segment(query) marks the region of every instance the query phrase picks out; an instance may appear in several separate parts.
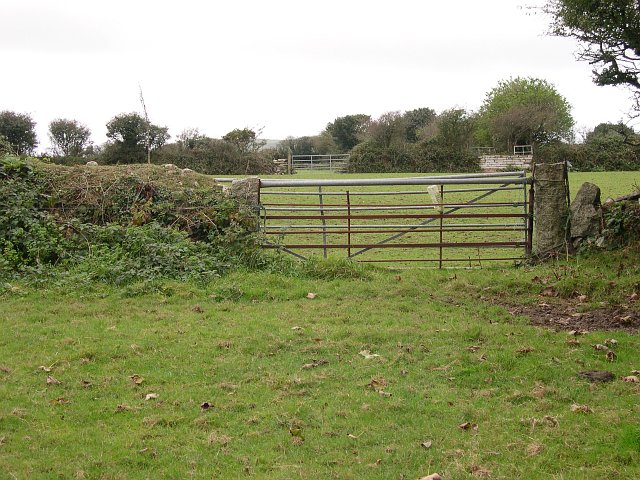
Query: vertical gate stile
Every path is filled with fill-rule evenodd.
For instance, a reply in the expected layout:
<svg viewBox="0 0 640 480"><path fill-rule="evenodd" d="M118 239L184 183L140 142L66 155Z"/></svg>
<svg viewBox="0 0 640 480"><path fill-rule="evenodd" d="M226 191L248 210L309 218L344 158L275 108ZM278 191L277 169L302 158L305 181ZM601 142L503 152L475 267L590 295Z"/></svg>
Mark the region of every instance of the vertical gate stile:
<svg viewBox="0 0 640 480"><path fill-rule="evenodd" d="M439 209L440 217L439 240L440 245L439 250L439 269L442 269L443 259L443 226L444 204L444 185L440 185L440 204Z"/></svg>
<svg viewBox="0 0 640 480"><path fill-rule="evenodd" d="M319 197L319 203L321 219L322 227L323 251L323 256L326 260L327 256L327 234L326 221L325 219L323 202L322 187L320 186L318 187Z"/></svg>
<svg viewBox="0 0 640 480"><path fill-rule="evenodd" d="M351 258L351 208L350 195L349 190L346 191L347 209L347 240L348 258Z"/></svg>

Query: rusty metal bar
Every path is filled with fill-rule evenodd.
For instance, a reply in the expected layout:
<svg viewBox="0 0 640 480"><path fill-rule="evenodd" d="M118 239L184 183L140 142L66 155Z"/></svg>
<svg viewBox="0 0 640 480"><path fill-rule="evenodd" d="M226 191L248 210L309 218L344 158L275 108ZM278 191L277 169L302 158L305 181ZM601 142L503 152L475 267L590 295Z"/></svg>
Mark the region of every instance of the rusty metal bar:
<svg viewBox="0 0 640 480"><path fill-rule="evenodd" d="M453 215L447 214L396 214L380 215L376 214L372 215L325 215L324 218L332 220L349 219L349 218L362 220L371 219L415 218L435 219L444 218L522 218L527 216L521 213L488 213L486 214L457 214ZM274 215L267 218L274 220L315 220L323 217L318 215Z"/></svg>
<svg viewBox="0 0 640 480"><path fill-rule="evenodd" d="M326 246L327 240L326 225L326 221L324 217L323 199L322 192L322 188L320 185L318 189L320 212L323 233L322 236L325 247L323 251L323 256L326 260L327 256L327 250Z"/></svg>
<svg viewBox="0 0 640 480"><path fill-rule="evenodd" d="M381 211L392 210L412 210L441 208L439 207L464 209L465 208L516 208L527 204L522 202L502 202L500 203L494 203L468 204L462 203L440 204L376 204L360 204L356 207L352 207L351 210L358 211L377 210ZM348 210L346 206L338 204L326 204L322 205L308 204L262 204L263 209L269 211L317 211L322 207L324 211L343 211Z"/></svg>
<svg viewBox="0 0 640 480"><path fill-rule="evenodd" d="M440 224L439 233L439 238L440 242L439 253L439 260L440 258L439 266L440 270L442 268L443 250L442 244L443 242L443 218L441 215L439 223ZM440 184L440 205L439 211L442 215L444 211L444 186Z"/></svg>
<svg viewBox="0 0 640 480"><path fill-rule="evenodd" d="M348 209L348 215L349 217L347 221L347 237L348 249L347 254L348 252L348 258L352 257L351 256L351 210L350 193L347 189L346 193L346 197Z"/></svg>
<svg viewBox="0 0 640 480"><path fill-rule="evenodd" d="M503 248L524 247L525 243L521 241L514 241L512 242L462 242L422 243L388 244L351 244L351 248L437 248L441 246L451 248L473 248L482 247ZM291 244L280 246L274 244L274 248L279 248L284 247L290 249L320 249L324 248L339 249L345 249L349 246L346 244L327 244L326 246L321 244Z"/></svg>
<svg viewBox="0 0 640 480"><path fill-rule="evenodd" d="M357 260L358 263L395 263L400 262L404 263L411 262L430 262L432 263L441 261L438 259L366 259L364 260ZM523 259L520 257L490 257L488 258L483 258L483 260L488 261L509 261L511 260L516 261ZM470 258L465 258L463 259L443 259L442 262L468 262Z"/></svg>
<svg viewBox="0 0 640 480"><path fill-rule="evenodd" d="M438 229L418 230L407 229L371 230L359 230L354 232L347 226L348 230L327 231L327 235L348 234L352 233L361 234L399 233L403 232L410 233L434 233ZM444 232L475 232L479 233L486 232L526 232L526 228L523 227L517 228L449 228L448 226L444 226ZM312 231L314 230L302 230L300 231L265 231L264 234L271 235L298 235L323 234L322 230Z"/></svg>

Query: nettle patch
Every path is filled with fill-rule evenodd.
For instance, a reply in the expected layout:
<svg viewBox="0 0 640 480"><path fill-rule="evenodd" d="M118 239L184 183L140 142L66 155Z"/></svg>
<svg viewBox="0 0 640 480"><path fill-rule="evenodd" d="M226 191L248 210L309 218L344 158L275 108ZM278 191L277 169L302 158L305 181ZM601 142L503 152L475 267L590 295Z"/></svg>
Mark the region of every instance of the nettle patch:
<svg viewBox="0 0 640 480"><path fill-rule="evenodd" d="M263 261L255 231L255 216L236 202L224 195L220 186L210 177L148 165L131 165L120 167L61 167L7 155L0 160L0 277L8 278L16 275L50 273L54 270L64 271L66 276L81 275L83 279L122 283L159 278L204 280L238 265L251 265Z"/></svg>

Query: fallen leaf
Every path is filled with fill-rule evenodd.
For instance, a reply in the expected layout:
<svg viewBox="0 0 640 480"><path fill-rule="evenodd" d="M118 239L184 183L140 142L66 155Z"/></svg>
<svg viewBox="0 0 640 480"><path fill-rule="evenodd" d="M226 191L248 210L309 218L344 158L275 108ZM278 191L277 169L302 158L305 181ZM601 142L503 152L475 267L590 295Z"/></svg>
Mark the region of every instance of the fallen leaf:
<svg viewBox="0 0 640 480"><path fill-rule="evenodd" d="M543 296L551 297L555 297L559 296L557 291L554 287L550 286L544 288L541 293L540 295Z"/></svg>
<svg viewBox="0 0 640 480"><path fill-rule="evenodd" d="M557 427L559 424L557 418L547 415L543 417L543 421L547 423L549 426L553 427Z"/></svg>
<svg viewBox="0 0 640 480"><path fill-rule="evenodd" d="M378 459L373 463L366 465L371 468L376 468L382 463L382 459Z"/></svg>
<svg viewBox="0 0 640 480"><path fill-rule="evenodd" d="M632 383L640 383L640 380L638 376L626 376L621 379L625 382Z"/></svg>
<svg viewBox="0 0 640 480"><path fill-rule="evenodd" d="M418 480L442 480L442 478L438 473L434 473L427 476L422 477Z"/></svg>
<svg viewBox="0 0 640 480"><path fill-rule="evenodd" d="M8 367L4 365L0 365L0 372L7 373L11 373L11 369Z"/></svg>
<svg viewBox="0 0 640 480"><path fill-rule="evenodd" d="M47 373L51 372L52 370L51 366L49 367L44 366L40 365L42 366L37 367L41 370Z"/></svg>
<svg viewBox="0 0 640 480"><path fill-rule="evenodd" d="M304 330L303 329L303 328L299 326L295 326L291 328L291 330L298 331Z"/></svg>
<svg viewBox="0 0 640 480"><path fill-rule="evenodd" d="M315 360L311 363L304 364L301 369L310 369L315 368L319 366L328 364L329 363L327 360L321 359L319 360Z"/></svg>
<svg viewBox="0 0 640 480"><path fill-rule="evenodd" d="M308 294L307 292L306 298L308 299L312 299L316 298L316 293L309 292Z"/></svg>
<svg viewBox="0 0 640 480"><path fill-rule="evenodd" d="M70 401L63 397L58 397L58 398L51 400L50 403L55 404L61 404L59 405L69 404L70 402Z"/></svg>
<svg viewBox="0 0 640 480"><path fill-rule="evenodd" d="M90 381L86 380L81 380L80 382L81 386L85 388L89 388L92 387L92 383Z"/></svg>
<svg viewBox="0 0 640 480"><path fill-rule="evenodd" d="M422 448L429 449L432 447L432 441L430 440L423 442L420 445Z"/></svg>
<svg viewBox="0 0 640 480"><path fill-rule="evenodd" d="M482 347L475 345L474 345L467 347L467 350L471 352L475 352L479 350Z"/></svg>
<svg viewBox="0 0 640 480"><path fill-rule="evenodd" d="M618 343L617 340L613 339L606 339L604 342L605 345L616 345Z"/></svg>
<svg viewBox="0 0 640 480"><path fill-rule="evenodd" d="M469 422L465 422L457 426L463 430L470 430L477 431L478 429L478 425L474 423Z"/></svg>
<svg viewBox="0 0 640 480"><path fill-rule="evenodd" d="M204 313L204 310L201 305L196 305L192 307L192 311L196 313Z"/></svg>
<svg viewBox="0 0 640 480"><path fill-rule="evenodd" d="M491 476L491 472L488 470L484 468L477 465L473 465L470 470L471 470L471 474L476 477L483 478L487 478Z"/></svg>
<svg viewBox="0 0 640 480"><path fill-rule="evenodd" d="M591 346L598 351L609 351L609 347L605 346L607 345L599 344L595 344Z"/></svg>
<svg viewBox="0 0 640 480"><path fill-rule="evenodd" d="M577 298L580 303L583 303L587 301L587 296L585 295L579 295Z"/></svg>
<svg viewBox="0 0 640 480"><path fill-rule="evenodd" d="M203 402L200 406L201 409L203 410L207 410L211 408L213 406L208 402Z"/></svg>
<svg viewBox="0 0 640 480"><path fill-rule="evenodd" d="M143 383L144 379L144 378L136 374L134 374L129 377L131 381L134 385L140 385Z"/></svg>
<svg viewBox="0 0 640 480"><path fill-rule="evenodd" d="M580 344L581 343L577 340L573 338L569 339L567 339L566 344L570 346L579 346Z"/></svg>
<svg viewBox="0 0 640 480"><path fill-rule="evenodd" d="M594 411L587 405L572 404L571 409L572 412L577 413L591 413Z"/></svg>
<svg viewBox="0 0 640 480"><path fill-rule="evenodd" d="M482 354L478 359L480 361L486 361L487 359L486 354Z"/></svg>
<svg viewBox="0 0 640 480"><path fill-rule="evenodd" d="M47 375L46 383L49 385L58 385L62 383L54 377L50 375L48 377Z"/></svg>
<svg viewBox="0 0 640 480"><path fill-rule="evenodd" d="M145 397L145 399L146 401L159 398L159 395L155 393L148 393Z"/></svg>
<svg viewBox="0 0 640 480"><path fill-rule="evenodd" d="M630 372L634 375L640 375L640 370L633 370Z"/></svg>
<svg viewBox="0 0 640 480"><path fill-rule="evenodd" d="M350 434L347 434L347 437L351 439L358 439L358 436L356 436L352 434L348 433Z"/></svg>
<svg viewBox="0 0 640 480"><path fill-rule="evenodd" d="M392 395L392 393L386 392L382 390L378 390L377 393L386 398L391 397Z"/></svg>
<svg viewBox="0 0 640 480"><path fill-rule="evenodd" d="M291 443L294 445L298 446L303 444L304 443L304 439L302 437L294 436L292 437L291 438Z"/></svg>
<svg viewBox="0 0 640 480"><path fill-rule="evenodd" d="M363 350L358 353L366 359L371 359L379 357L381 355L372 353L368 350Z"/></svg>
<svg viewBox="0 0 640 480"><path fill-rule="evenodd" d="M535 443L533 443L528 445L526 449L527 455L532 456L534 456L540 454L544 450L544 446L541 444Z"/></svg>
<svg viewBox="0 0 640 480"><path fill-rule="evenodd" d="M376 378L372 378L370 382L365 386L372 389L375 391L378 391L382 389L387 386L388 382L383 378L380 377Z"/></svg>
<svg viewBox="0 0 640 480"><path fill-rule="evenodd" d="M131 406L130 408L129 406L124 404L121 404L116 407L116 413L119 413L129 411L131 410Z"/></svg>
<svg viewBox="0 0 640 480"><path fill-rule="evenodd" d="M536 350L532 347L528 346L525 347L523 347L517 350L516 352L522 354L527 354L532 352Z"/></svg>
<svg viewBox="0 0 640 480"><path fill-rule="evenodd" d="M609 351L606 353L606 357L607 361L612 362L613 362L616 360L617 356L614 351Z"/></svg>

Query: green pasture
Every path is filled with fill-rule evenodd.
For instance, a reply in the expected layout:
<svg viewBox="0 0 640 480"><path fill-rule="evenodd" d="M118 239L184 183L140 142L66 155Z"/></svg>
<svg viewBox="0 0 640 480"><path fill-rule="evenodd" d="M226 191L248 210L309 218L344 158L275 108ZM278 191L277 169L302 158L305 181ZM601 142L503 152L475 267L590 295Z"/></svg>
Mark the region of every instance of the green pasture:
<svg viewBox="0 0 640 480"><path fill-rule="evenodd" d="M416 479L436 471L448 480L473 478L530 479L638 478L640 474L640 386L620 380L640 368L638 335L597 330L578 336L530 326L527 317L509 314L509 305L568 302L578 293L588 297L578 312L608 304L621 309L638 286L637 250L526 269L498 268L464 271L362 269L335 262L310 264L296 273L237 272L209 284L153 283L119 288L82 284L73 289L5 285L0 300L0 478L21 479L255 478L260 479ZM609 370L616 380L594 385L576 374L584 370ZM613 363L591 345L607 343L617 353ZM560 297L539 297L546 285L555 288Z"/></svg>

